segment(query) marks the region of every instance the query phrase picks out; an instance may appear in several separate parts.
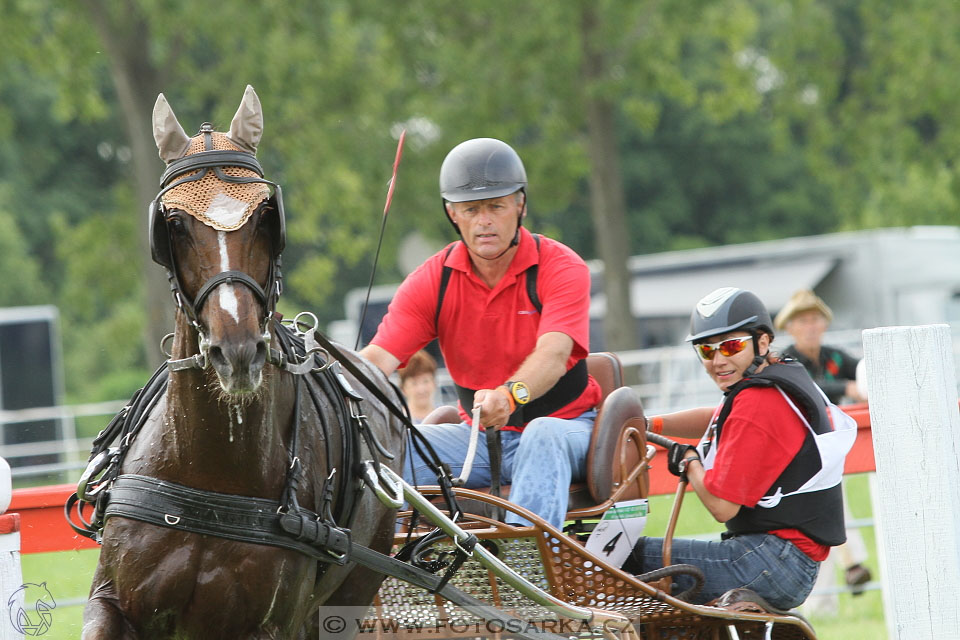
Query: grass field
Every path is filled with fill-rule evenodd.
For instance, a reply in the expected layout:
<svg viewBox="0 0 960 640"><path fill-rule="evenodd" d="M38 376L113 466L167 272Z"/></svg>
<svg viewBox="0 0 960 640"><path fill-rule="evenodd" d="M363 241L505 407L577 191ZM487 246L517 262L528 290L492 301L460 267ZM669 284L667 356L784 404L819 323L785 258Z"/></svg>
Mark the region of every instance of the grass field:
<svg viewBox="0 0 960 640"><path fill-rule="evenodd" d="M22 559L24 583L46 583L58 605L53 612L53 625L42 637L46 640L74 640L80 637L82 606L66 606L68 602L83 599L87 594L98 553L95 549L83 551L24 555ZM838 613L834 616L809 616L820 640L881 640L887 637L880 591L869 591L856 597L846 593L838 595ZM678 536L699 534L722 530L722 526L715 522L691 493L685 499L677 532ZM845 485L853 515L858 518L869 517L871 513L867 476L848 476ZM669 515L672 497L659 495L651 500L651 511L645 531L651 535L661 535L665 528ZM879 577L873 529L862 529L869 553L868 565L876 581ZM838 582L842 584L842 578L838 575Z"/></svg>

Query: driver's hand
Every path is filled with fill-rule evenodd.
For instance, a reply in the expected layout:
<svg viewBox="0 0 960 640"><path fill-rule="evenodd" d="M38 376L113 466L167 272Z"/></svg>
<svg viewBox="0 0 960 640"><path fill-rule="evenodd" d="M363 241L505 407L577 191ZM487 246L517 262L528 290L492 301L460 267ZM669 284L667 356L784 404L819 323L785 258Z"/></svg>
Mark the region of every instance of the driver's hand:
<svg viewBox="0 0 960 640"><path fill-rule="evenodd" d="M510 415L510 402L505 393L491 389L481 389L476 392L474 396L474 410L478 405L481 409L480 419L482 427L497 429L505 425Z"/></svg>

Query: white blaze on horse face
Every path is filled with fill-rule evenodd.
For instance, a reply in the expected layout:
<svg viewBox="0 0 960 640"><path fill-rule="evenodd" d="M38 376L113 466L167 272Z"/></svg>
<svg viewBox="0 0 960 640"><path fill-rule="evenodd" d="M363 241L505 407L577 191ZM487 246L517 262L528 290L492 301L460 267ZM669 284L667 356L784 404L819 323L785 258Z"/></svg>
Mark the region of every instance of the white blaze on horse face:
<svg viewBox="0 0 960 640"><path fill-rule="evenodd" d="M230 229L236 229L243 221L250 204L246 202L233 198L223 193L218 193L212 200L207 210L204 215L217 224L215 228Z"/></svg>
<svg viewBox="0 0 960 640"><path fill-rule="evenodd" d="M239 305L233 284L224 284L217 288L221 308L228 312L239 325L240 320L238 310ZM217 232L220 255L220 267L221 271L228 271L230 270L226 239L226 232L222 231Z"/></svg>

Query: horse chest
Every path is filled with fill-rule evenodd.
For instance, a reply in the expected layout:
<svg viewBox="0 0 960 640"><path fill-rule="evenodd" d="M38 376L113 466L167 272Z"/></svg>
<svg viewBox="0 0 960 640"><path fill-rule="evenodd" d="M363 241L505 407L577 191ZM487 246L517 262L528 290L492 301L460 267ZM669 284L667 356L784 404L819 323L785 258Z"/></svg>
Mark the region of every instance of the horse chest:
<svg viewBox="0 0 960 640"><path fill-rule="evenodd" d="M311 597L310 590L305 586L314 584L316 564L296 553L274 548L183 533L159 527L145 526L123 520L111 521L109 536L105 541L103 554L111 558L115 573L108 585L115 590L129 622L140 631L140 637L177 637L192 638L227 637L231 638L258 637L265 632L277 633L278 637L286 637L301 625Z"/></svg>

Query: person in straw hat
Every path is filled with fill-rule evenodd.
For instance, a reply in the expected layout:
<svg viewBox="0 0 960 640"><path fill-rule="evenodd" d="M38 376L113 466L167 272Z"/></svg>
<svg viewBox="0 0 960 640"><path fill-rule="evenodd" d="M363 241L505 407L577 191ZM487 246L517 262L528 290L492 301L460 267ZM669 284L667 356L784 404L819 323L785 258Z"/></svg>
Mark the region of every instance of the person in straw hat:
<svg viewBox="0 0 960 640"><path fill-rule="evenodd" d="M811 290L803 289L795 292L774 319L777 330L785 330L796 342L782 353L799 361L832 402L837 403L845 397L854 401L865 400L857 385L856 374L858 359L838 348L822 344L823 335L832 321L833 313L827 304ZM871 572L863 564L868 555L859 530L848 530L848 542L837 549L845 568L845 579L855 595L862 593L864 584L871 579ZM850 512L844 500L845 517L850 520Z"/></svg>
<svg viewBox="0 0 960 640"><path fill-rule="evenodd" d="M832 311L813 291L804 289L795 292L774 319L777 330L784 330L794 338L794 344L784 350L783 354L799 361L832 402L837 403L845 397L855 401L863 400L856 383L857 359L840 349L822 344L823 335L832 320Z"/></svg>

